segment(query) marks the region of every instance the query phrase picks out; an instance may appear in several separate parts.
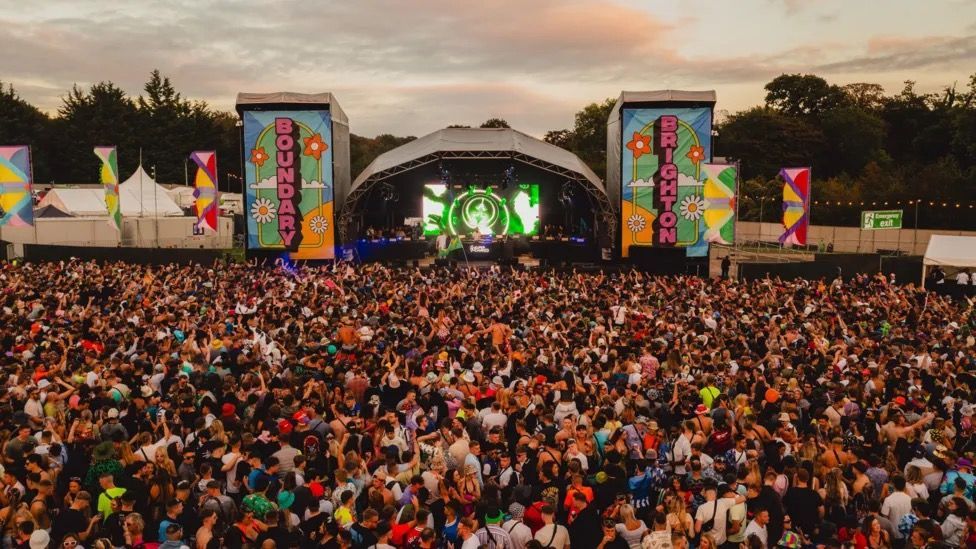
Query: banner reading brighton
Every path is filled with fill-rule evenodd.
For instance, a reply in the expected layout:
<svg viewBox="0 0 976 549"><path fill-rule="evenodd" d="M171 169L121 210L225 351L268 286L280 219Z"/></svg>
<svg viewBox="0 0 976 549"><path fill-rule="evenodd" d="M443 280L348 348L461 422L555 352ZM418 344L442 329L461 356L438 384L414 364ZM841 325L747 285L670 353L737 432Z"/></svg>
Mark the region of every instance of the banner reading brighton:
<svg viewBox="0 0 976 549"><path fill-rule="evenodd" d="M29 146L8 146L0 148L0 226L8 225L16 227L32 226L34 222L33 217L33 203L31 185L31 176L29 150Z"/></svg>
<svg viewBox="0 0 976 549"><path fill-rule="evenodd" d="M333 178L331 115L327 110L309 111L243 111L248 249L280 249L290 252L291 259L330 259L334 257Z"/></svg>
<svg viewBox="0 0 976 549"><path fill-rule="evenodd" d="M621 254L627 258L630 245L645 245L659 247L684 247L688 256L707 256L708 244L706 232L703 165L711 158L712 113L710 108L623 108L622 125Z"/></svg>
<svg viewBox="0 0 976 549"><path fill-rule="evenodd" d="M195 227L200 234L205 229L213 232L217 232L218 202L218 191L216 183L216 153L212 151L196 151L190 154L190 158L198 167L195 179L195 188L194 192L197 221Z"/></svg>
<svg viewBox="0 0 976 549"><path fill-rule="evenodd" d="M809 223L810 189L810 168L783 168L779 174L784 181L783 192L783 211L782 224L785 230L779 238L780 244L807 245L807 231Z"/></svg>
<svg viewBox="0 0 976 549"><path fill-rule="evenodd" d="M121 232L122 228L122 218L119 191L119 182L117 156L117 149L113 146L94 147L94 152L102 162L100 170L100 180L104 188L104 198L109 218L109 224Z"/></svg>

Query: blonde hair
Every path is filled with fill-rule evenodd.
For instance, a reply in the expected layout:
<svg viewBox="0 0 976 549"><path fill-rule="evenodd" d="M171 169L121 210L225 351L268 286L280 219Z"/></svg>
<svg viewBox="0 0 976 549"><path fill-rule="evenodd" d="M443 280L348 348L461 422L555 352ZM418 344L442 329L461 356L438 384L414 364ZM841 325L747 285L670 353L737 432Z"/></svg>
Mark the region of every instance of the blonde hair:
<svg viewBox="0 0 976 549"><path fill-rule="evenodd" d="M141 514L134 512L126 515L126 521L131 521L132 525L132 532L138 534L143 532L145 527L145 522L141 515Z"/></svg>
<svg viewBox="0 0 976 549"><path fill-rule="evenodd" d="M217 440L225 444L228 442L226 433L224 427L220 419L214 419L209 428L212 440Z"/></svg>
<svg viewBox="0 0 976 549"><path fill-rule="evenodd" d="M171 476L175 477L177 474L175 463L169 458L166 447L158 447L154 456L157 466L166 470Z"/></svg>
<svg viewBox="0 0 976 549"><path fill-rule="evenodd" d="M636 520L635 515L635 511L633 507L629 504L624 504L620 506L620 507L618 512L621 520L625 523Z"/></svg>

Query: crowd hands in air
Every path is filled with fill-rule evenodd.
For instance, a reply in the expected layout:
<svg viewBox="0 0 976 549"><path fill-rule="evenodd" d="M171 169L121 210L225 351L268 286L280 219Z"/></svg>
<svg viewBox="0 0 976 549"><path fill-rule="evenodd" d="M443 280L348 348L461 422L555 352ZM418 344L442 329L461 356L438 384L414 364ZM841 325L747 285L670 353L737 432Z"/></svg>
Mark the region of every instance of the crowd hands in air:
<svg viewBox="0 0 976 549"><path fill-rule="evenodd" d="M617 273L529 272L507 268L426 270L340 263L317 267L262 263L148 266L75 261L0 265L0 360L7 375L0 402L3 456L0 522L4 547L125 547L478 548L622 548L975 547L975 456L973 303L893 284L881 275L834 281L732 280Z"/></svg>

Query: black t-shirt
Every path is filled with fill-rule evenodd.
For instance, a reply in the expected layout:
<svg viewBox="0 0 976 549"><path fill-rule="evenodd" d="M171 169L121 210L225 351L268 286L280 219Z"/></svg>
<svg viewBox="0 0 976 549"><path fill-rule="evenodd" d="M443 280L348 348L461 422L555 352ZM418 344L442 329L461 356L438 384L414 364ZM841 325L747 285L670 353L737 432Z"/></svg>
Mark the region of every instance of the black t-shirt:
<svg viewBox="0 0 976 549"><path fill-rule="evenodd" d="M319 530L322 525L330 521L331 517L325 513L319 513L303 521L300 528L304 535L301 547L308 548L317 546L317 540L320 536Z"/></svg>
<svg viewBox="0 0 976 549"><path fill-rule="evenodd" d="M149 516L149 489L147 484L139 478L130 476L124 480L124 486L127 492L133 494L135 497L134 510L138 512L144 517Z"/></svg>
<svg viewBox="0 0 976 549"><path fill-rule="evenodd" d="M246 538L242 530L235 524L235 525L228 529L227 533L224 538L224 546L230 549L242 549L250 540Z"/></svg>
<svg viewBox="0 0 976 549"><path fill-rule="evenodd" d="M361 547L370 547L378 543L378 539L372 531L357 522L352 525L351 530L354 530L353 539L356 540L357 536L361 538Z"/></svg>
<svg viewBox="0 0 976 549"><path fill-rule="evenodd" d="M118 547L125 545L125 530L124 525L125 517L133 511L119 511L111 514L106 518L102 526L108 533L108 537L112 542L113 546Z"/></svg>
<svg viewBox="0 0 976 549"><path fill-rule="evenodd" d="M51 539L58 543L66 534L76 534L87 531L88 526L88 522L82 512L71 508L67 508L60 513L57 519L52 523Z"/></svg>
<svg viewBox="0 0 976 549"><path fill-rule="evenodd" d="M801 488L795 487L791 487L787 491L783 499L783 503L790 515L794 526L798 528L808 535L812 535L820 519L818 508L823 504L822 497L815 491L806 487Z"/></svg>

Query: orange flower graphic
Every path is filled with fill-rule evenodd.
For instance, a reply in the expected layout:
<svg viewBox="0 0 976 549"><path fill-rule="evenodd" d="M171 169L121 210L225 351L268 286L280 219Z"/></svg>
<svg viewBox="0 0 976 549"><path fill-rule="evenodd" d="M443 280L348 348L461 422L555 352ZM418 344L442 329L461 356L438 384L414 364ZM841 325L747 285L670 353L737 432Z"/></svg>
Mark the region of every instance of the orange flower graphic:
<svg viewBox="0 0 976 549"><path fill-rule="evenodd" d="M642 155L651 153L650 141L652 136L648 135L643 135L638 132L634 132L632 140L626 144L626 147L632 151L635 160L641 157Z"/></svg>
<svg viewBox="0 0 976 549"><path fill-rule="evenodd" d="M704 159L704 148L701 146L691 146L690 149L686 155L690 160L696 164L701 163Z"/></svg>
<svg viewBox="0 0 976 549"><path fill-rule="evenodd" d="M320 134L316 133L310 137L303 139L305 146L304 151L304 155L311 156L317 160L321 160L321 155L328 149L328 145L323 142Z"/></svg>
<svg viewBox="0 0 976 549"><path fill-rule="evenodd" d="M270 158L263 147L259 147L251 150L250 162L255 165L259 167L263 166L264 162Z"/></svg>

